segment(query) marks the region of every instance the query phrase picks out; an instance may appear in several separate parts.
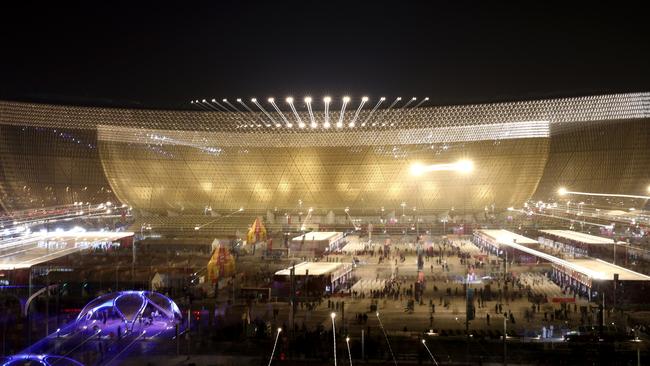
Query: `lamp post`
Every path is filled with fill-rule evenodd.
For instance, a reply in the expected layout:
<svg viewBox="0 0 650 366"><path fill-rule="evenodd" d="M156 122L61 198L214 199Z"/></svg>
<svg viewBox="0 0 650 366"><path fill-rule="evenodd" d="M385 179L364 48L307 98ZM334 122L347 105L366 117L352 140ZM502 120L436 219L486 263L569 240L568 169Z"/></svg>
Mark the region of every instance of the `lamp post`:
<svg viewBox="0 0 650 366"><path fill-rule="evenodd" d="M349 360L350 366L352 366L352 361L350 347L349 343L350 339L349 335L347 338L346 336L346 342L349 358Z"/></svg>
<svg viewBox="0 0 650 366"><path fill-rule="evenodd" d="M336 366L337 364L336 353L336 336L335 321L336 313L333 312L329 315L331 315L332 324L333 342L333 349L334 365Z"/></svg>
<svg viewBox="0 0 650 366"><path fill-rule="evenodd" d="M421 340L421 341L424 346L429 354L432 360L436 366L438 366L437 360L435 358L430 350L426 344L426 340L424 339Z"/></svg>
<svg viewBox="0 0 650 366"><path fill-rule="evenodd" d="M506 366L507 366L507 345L506 341L507 335L507 318L504 313L503 327L504 331L503 340L503 365Z"/></svg>
<svg viewBox="0 0 650 366"><path fill-rule="evenodd" d="M272 353L269 360L268 366L270 366L272 362L274 354L277 344L279 336L282 330L282 328L277 328L277 332L273 348Z"/></svg>

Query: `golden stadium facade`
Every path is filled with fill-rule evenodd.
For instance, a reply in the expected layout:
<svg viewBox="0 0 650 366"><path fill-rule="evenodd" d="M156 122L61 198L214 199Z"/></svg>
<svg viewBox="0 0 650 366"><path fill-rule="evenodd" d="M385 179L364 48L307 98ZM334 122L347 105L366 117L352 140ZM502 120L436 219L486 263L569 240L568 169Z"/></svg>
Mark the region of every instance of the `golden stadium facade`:
<svg viewBox="0 0 650 366"><path fill-rule="evenodd" d="M575 190L615 192L645 192L650 182L650 93L634 93L502 103L452 106L415 106L383 108L351 108L345 113L338 108L308 110L304 104L288 110L254 106L226 111L208 110L209 101L201 111L174 111L84 107L0 101L0 203L5 211L83 202L119 201L142 211L166 214L198 214L206 208L227 212L243 207L254 212L312 207L317 210L377 212L381 210L403 210L405 205L424 213L460 208L467 210L482 210L486 207L506 208L536 197L545 198L566 184ZM469 172L442 170L413 174L413 167L454 163L471 160L474 168Z"/></svg>

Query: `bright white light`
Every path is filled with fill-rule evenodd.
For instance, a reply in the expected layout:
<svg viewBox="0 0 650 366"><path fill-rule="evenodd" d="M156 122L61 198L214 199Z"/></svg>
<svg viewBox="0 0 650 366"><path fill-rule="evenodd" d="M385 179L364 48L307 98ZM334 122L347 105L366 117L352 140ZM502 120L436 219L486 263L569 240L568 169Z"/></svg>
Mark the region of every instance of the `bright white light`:
<svg viewBox="0 0 650 366"><path fill-rule="evenodd" d="M385 101L387 99L385 97L381 97L380 99L381 101Z"/></svg>
<svg viewBox="0 0 650 366"><path fill-rule="evenodd" d="M465 173L471 172L473 170L474 166L472 161L466 160L462 160L456 163L457 169L459 171Z"/></svg>
<svg viewBox="0 0 650 366"><path fill-rule="evenodd" d="M203 99L202 102L205 103L206 103L206 99Z"/></svg>
<svg viewBox="0 0 650 366"><path fill-rule="evenodd" d="M200 226L195 226L194 229L195 230L197 231L200 230Z"/></svg>
<svg viewBox="0 0 650 366"><path fill-rule="evenodd" d="M463 173L468 173L472 171L474 167L473 161L467 160L461 160L455 163L444 163L438 164L424 165L418 162L412 164L410 168L411 174L415 176L420 176L426 172L441 171L455 171Z"/></svg>
<svg viewBox="0 0 650 366"><path fill-rule="evenodd" d="M288 103L293 103L294 99L292 97L288 97L284 100Z"/></svg>
<svg viewBox="0 0 650 366"><path fill-rule="evenodd" d="M336 316L336 313L332 312L330 315L333 320Z"/></svg>
<svg viewBox="0 0 650 366"><path fill-rule="evenodd" d="M423 164L419 163L414 163L413 165L412 163L410 170L411 174L415 176L419 176L423 174L426 170L426 168Z"/></svg>
<svg viewBox="0 0 650 366"><path fill-rule="evenodd" d="M344 96L343 98L343 102L348 103L350 101L350 97L348 96Z"/></svg>
<svg viewBox="0 0 650 366"><path fill-rule="evenodd" d="M269 98L266 100L270 103L273 103L274 102L274 98Z"/></svg>
<svg viewBox="0 0 650 366"><path fill-rule="evenodd" d="M424 344L426 342L425 339L422 339L422 343Z"/></svg>
<svg viewBox="0 0 650 366"><path fill-rule="evenodd" d="M349 342L350 340L350 338L348 337L346 337L346 342Z"/></svg>
<svg viewBox="0 0 650 366"><path fill-rule="evenodd" d="M325 122L323 125L323 127L327 129L330 128L330 124L329 122Z"/></svg>
<svg viewBox="0 0 650 366"><path fill-rule="evenodd" d="M299 128L301 128L301 129L305 127L305 124L301 122L299 124Z"/></svg>
<svg viewBox="0 0 650 366"><path fill-rule="evenodd" d="M331 101L331 97L327 96L323 98L323 101L326 103L330 103Z"/></svg>
<svg viewBox="0 0 650 366"><path fill-rule="evenodd" d="M282 328L277 328L277 332L280 333L282 330Z"/></svg>
<svg viewBox="0 0 650 366"><path fill-rule="evenodd" d="M304 100L305 103L310 103L312 102L312 98L310 97L305 97Z"/></svg>
<svg viewBox="0 0 650 366"><path fill-rule="evenodd" d="M366 102L370 99L366 96L364 96L363 98L362 96L362 101Z"/></svg>
<svg viewBox="0 0 650 366"><path fill-rule="evenodd" d="M558 189L558 193L561 197L562 196L567 194L567 189L563 187L562 187Z"/></svg>
<svg viewBox="0 0 650 366"><path fill-rule="evenodd" d="M257 103L257 99L255 98L251 98L251 102L255 103L256 101Z"/></svg>
<svg viewBox="0 0 650 366"><path fill-rule="evenodd" d="M242 99L241 101L241 98L237 98L236 101L241 103Z"/></svg>
<svg viewBox="0 0 650 366"><path fill-rule="evenodd" d="M221 100L223 101L221 102L227 102L227 99L225 98Z"/></svg>

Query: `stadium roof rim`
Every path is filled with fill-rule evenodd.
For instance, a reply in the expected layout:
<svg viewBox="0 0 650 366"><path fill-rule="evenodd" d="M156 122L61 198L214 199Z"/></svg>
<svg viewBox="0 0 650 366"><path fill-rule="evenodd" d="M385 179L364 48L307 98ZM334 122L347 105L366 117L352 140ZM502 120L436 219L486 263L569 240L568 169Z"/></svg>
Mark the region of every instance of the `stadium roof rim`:
<svg viewBox="0 0 650 366"><path fill-rule="evenodd" d="M109 126L159 130L264 133L346 132L352 130L367 130L458 127L510 123L529 123L533 121L545 121L552 125L575 124L605 121L638 119L650 117L650 92L644 92L510 102L407 108L379 109L373 112L372 108L364 108L355 113L352 105L346 114L338 110L332 110L327 115L322 111L315 111L310 115L307 111L301 110L294 113L274 111L270 106L265 113L260 110L251 112L189 111L86 107L80 107L46 104L0 101L0 124L11 125L58 128L95 129L99 126Z"/></svg>

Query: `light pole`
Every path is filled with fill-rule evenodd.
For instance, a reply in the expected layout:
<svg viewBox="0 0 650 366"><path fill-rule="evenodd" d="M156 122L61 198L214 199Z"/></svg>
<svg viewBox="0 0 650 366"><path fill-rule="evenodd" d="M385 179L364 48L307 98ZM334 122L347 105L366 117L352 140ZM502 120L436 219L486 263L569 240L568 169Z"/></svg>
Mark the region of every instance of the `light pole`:
<svg viewBox="0 0 650 366"><path fill-rule="evenodd" d="M350 366L352 366L352 361L350 347L349 343L350 339L349 335L347 338L346 336L346 342L349 358L349 360Z"/></svg>
<svg viewBox="0 0 650 366"><path fill-rule="evenodd" d="M507 335L507 318L505 314L504 313L503 327L504 331L503 338L503 366L507 366L507 345L506 341Z"/></svg>
<svg viewBox="0 0 650 366"><path fill-rule="evenodd" d="M421 341L424 346L429 354L432 360L436 366L438 366L437 360L435 358L430 350L426 344L426 340L424 339L421 340Z"/></svg>
<svg viewBox="0 0 650 366"><path fill-rule="evenodd" d="M273 348L272 353L269 360L268 366L270 366L272 362L274 354L277 344L279 336L282 330L281 328L277 328L277 332Z"/></svg>
<svg viewBox="0 0 650 366"><path fill-rule="evenodd" d="M336 315L333 311L331 314L332 325L333 341L333 349L334 365L336 366L337 364L336 353L336 338L335 319Z"/></svg>
<svg viewBox="0 0 650 366"><path fill-rule="evenodd" d="M393 352L392 347L390 343L386 332L383 326L383 324L381 320L379 312L377 310L376 314L377 318L385 338L395 366L397 366L397 363Z"/></svg>

